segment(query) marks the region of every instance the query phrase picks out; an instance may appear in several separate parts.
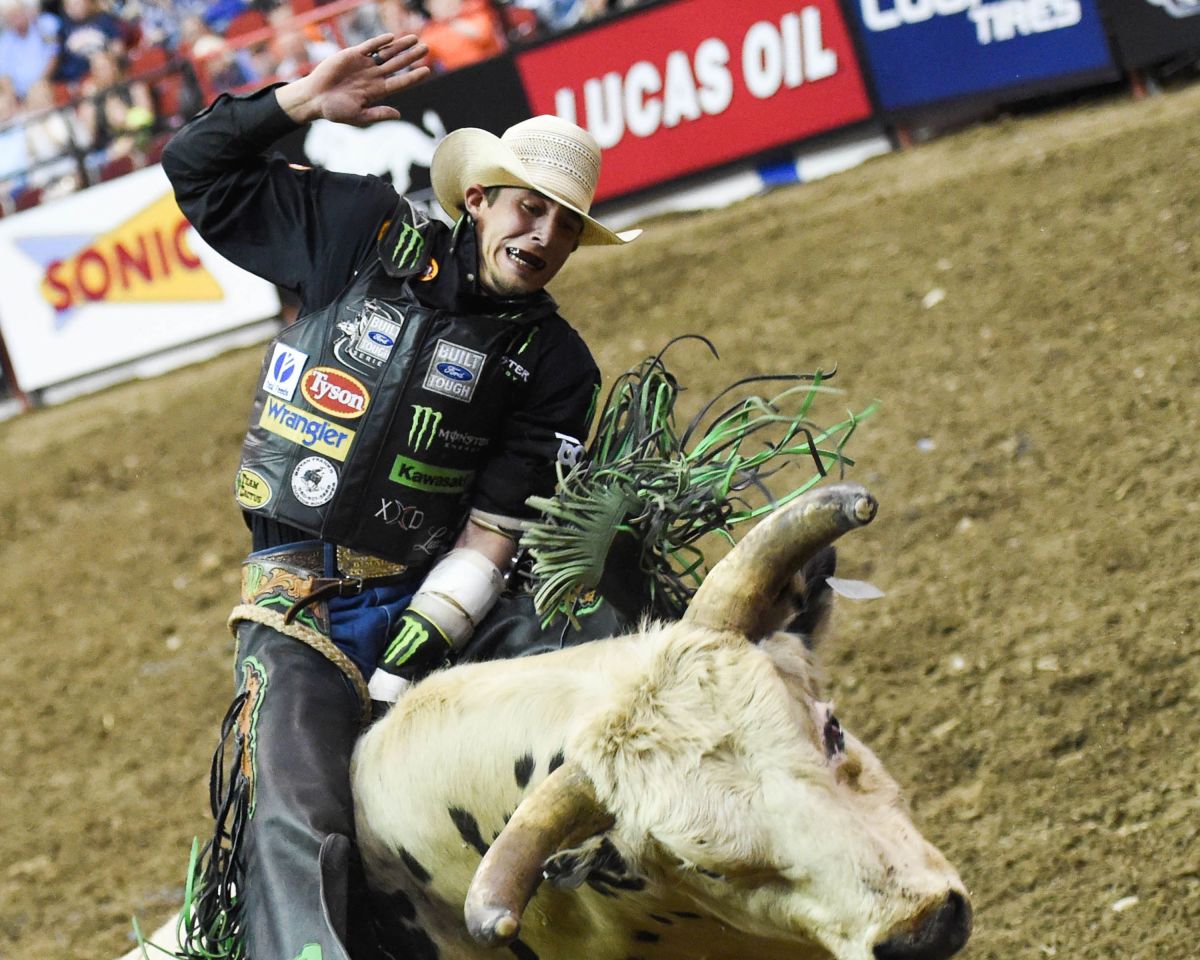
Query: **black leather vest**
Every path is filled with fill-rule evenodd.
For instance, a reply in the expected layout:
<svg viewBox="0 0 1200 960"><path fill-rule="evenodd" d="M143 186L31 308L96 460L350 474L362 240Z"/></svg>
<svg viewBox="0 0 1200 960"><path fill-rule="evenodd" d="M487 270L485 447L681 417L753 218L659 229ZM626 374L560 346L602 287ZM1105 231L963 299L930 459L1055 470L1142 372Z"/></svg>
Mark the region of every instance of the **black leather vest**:
<svg viewBox="0 0 1200 960"><path fill-rule="evenodd" d="M425 566L453 542L470 506L475 476L509 411L515 382L504 374L501 358L534 328L531 323L513 315L459 314L430 308L417 302L411 283L431 266L420 235L401 218L380 243L380 259L374 259L335 302L285 328L272 342L266 354L235 485L235 497L242 508L301 529L319 538L417 567Z"/></svg>

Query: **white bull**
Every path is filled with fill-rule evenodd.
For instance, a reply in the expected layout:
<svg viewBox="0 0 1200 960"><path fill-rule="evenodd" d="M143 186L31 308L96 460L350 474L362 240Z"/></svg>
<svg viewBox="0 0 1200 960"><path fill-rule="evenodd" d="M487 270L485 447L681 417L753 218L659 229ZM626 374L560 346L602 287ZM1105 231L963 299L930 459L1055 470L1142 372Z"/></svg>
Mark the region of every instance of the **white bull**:
<svg viewBox="0 0 1200 960"><path fill-rule="evenodd" d="M971 912L964 885L944 856L921 836L903 805L897 785L870 750L841 729L819 694L811 660L799 637L778 632L759 643L795 571L825 544L874 517L875 501L860 487L845 485L812 492L761 524L710 573L683 620L625 636L521 660L462 666L435 675L412 690L360 740L352 768L359 845L376 901L411 934L407 956L483 960L500 943L521 960L668 960L694 958L940 960L958 952L969 935Z"/></svg>

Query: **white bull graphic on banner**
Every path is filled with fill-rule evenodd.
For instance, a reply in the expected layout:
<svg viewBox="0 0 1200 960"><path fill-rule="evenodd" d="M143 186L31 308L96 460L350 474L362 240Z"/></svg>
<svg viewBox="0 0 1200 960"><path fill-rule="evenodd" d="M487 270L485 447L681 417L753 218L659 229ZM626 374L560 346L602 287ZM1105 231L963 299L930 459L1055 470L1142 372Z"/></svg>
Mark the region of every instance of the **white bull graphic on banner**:
<svg viewBox="0 0 1200 960"><path fill-rule="evenodd" d="M384 121L362 128L321 120L312 123L304 140L304 152L311 161L333 171L364 175L389 176L396 191L403 196L408 192L412 182L412 167L430 168L435 147L447 133L439 114L427 109L422 116L422 126L402 120Z"/></svg>
<svg viewBox="0 0 1200 960"><path fill-rule="evenodd" d="M870 750L841 728L820 692L804 638L771 630L782 621L780 599L794 587L825 608L824 574L796 583L792 575L840 534L871 521L876 502L860 487L845 484L810 493L760 524L709 574L681 622L646 627L638 633L524 659L461 666L432 676L411 691L360 740L353 767L359 845L376 898L403 958L481 959L505 954L528 960L688 959L943 960L960 950L970 933L971 911L965 886L946 858L917 831L901 800L899 788Z"/></svg>

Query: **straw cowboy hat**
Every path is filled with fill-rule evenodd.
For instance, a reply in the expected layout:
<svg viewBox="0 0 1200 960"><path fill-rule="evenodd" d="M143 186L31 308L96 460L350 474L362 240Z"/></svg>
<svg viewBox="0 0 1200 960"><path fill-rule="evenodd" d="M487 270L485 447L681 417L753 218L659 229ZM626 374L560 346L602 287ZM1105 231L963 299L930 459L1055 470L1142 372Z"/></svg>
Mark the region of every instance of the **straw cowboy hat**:
<svg viewBox="0 0 1200 960"><path fill-rule="evenodd" d="M600 170L600 148L592 136L583 129L554 115L539 115L511 126L499 137L479 128L462 128L449 133L436 148L431 167L432 188L439 203L453 217L463 211L465 190L471 185L524 187L535 191L578 213L584 222L580 245L625 244L640 234L640 230L613 232L588 215Z"/></svg>

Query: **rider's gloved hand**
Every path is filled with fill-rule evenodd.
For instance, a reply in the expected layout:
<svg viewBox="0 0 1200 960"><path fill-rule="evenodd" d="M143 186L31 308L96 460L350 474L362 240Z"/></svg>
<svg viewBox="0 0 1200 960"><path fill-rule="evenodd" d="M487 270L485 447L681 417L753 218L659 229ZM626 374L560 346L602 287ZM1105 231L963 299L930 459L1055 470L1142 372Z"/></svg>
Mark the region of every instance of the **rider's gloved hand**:
<svg viewBox="0 0 1200 960"><path fill-rule="evenodd" d="M452 648L442 628L426 615L410 607L402 616L398 630L386 648L369 683L372 700L392 702L413 683L448 663Z"/></svg>

